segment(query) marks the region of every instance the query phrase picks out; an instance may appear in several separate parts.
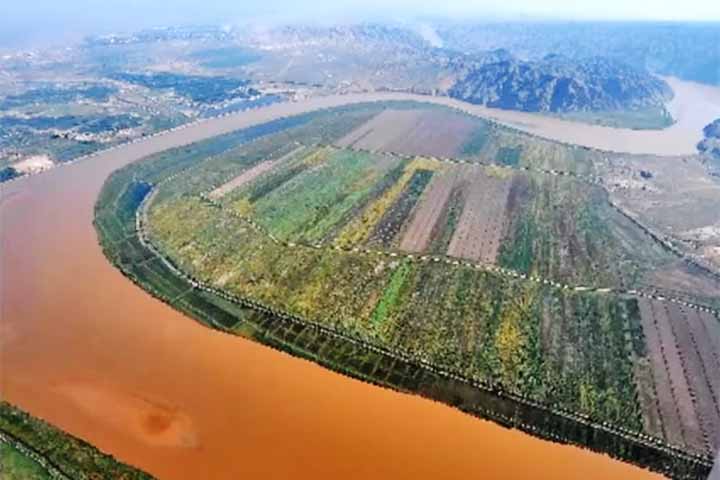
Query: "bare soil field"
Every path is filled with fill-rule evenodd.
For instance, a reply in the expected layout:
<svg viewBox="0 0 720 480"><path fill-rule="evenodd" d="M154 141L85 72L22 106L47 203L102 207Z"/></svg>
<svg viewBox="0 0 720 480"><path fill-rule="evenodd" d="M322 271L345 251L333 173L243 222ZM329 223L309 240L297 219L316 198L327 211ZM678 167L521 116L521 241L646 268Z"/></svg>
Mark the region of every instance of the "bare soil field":
<svg viewBox="0 0 720 480"><path fill-rule="evenodd" d="M442 227L439 223L454 189L458 187L462 178L460 168L453 167L440 174L436 174L427 189L423 198L415 210L400 243L400 248L405 251L416 252L421 252L427 249L435 232Z"/></svg>
<svg viewBox="0 0 720 480"><path fill-rule="evenodd" d="M640 299L639 304L644 334L647 343L648 355L650 360L657 405L661 418L666 440L671 444L684 445L684 430L681 421L672 381L670 377L666 363L665 350L659 331L659 327L654 316L654 307L661 308L652 304L650 300Z"/></svg>
<svg viewBox="0 0 720 480"><path fill-rule="evenodd" d="M414 155L442 157L452 157L457 155L475 127L472 120L452 112L424 110L385 110L338 141L338 146L370 150L376 150Z"/></svg>
<svg viewBox="0 0 720 480"><path fill-rule="evenodd" d="M718 376L717 366L714 361L706 363L699 352L708 350L707 339L697 327L703 322L695 315L690 315L696 311L674 304L670 304L668 309L672 319L677 342L681 349L681 356L688 379L690 388L693 392L699 421L709 447L709 452L715 451L720 445L720 412L717 402L716 391L713 386Z"/></svg>
<svg viewBox="0 0 720 480"><path fill-rule="evenodd" d="M642 325L647 345L647 355L650 360L657 404L666 440L676 445L685 445L699 453L711 453L720 447L720 410L717 403L718 371L717 343L705 327L709 325L716 333L719 321L714 316L669 303L640 298L639 303ZM646 403L645 408L653 408Z"/></svg>
<svg viewBox="0 0 720 480"><path fill-rule="evenodd" d="M480 261L486 263L493 263L497 256L501 241L509 224L505 216L506 206L511 183L511 179L488 174L480 169L470 167L462 174L468 179L466 201L456 229L447 252L451 256L465 258Z"/></svg>
<svg viewBox="0 0 720 480"><path fill-rule="evenodd" d="M256 165L250 168L231 180L211 192L208 196L212 199L218 199L222 197L233 190L242 186L253 180L263 174L271 170L278 162L278 160L267 160Z"/></svg>

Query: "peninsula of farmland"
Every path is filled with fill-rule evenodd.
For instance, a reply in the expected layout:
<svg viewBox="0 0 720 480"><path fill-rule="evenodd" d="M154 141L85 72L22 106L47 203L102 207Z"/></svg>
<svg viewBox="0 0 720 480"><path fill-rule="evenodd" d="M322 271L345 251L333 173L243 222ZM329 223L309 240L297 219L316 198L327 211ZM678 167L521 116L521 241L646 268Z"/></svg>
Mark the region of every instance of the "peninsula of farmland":
<svg viewBox="0 0 720 480"><path fill-rule="evenodd" d="M651 216L628 207L628 189L618 188L619 182L637 182L638 172L617 167L635 158L545 140L443 107L411 102L384 102L325 110L283 119L155 155L118 171L107 181L96 208L96 227L107 256L129 277L158 297L212 327L253 339L367 381L440 400L473 414L548 439L585 446L672 476L692 478L708 471L713 454L720 446L720 385L715 374L720 367L719 276L678 245L667 242ZM646 178L649 195L662 194L662 176ZM638 162L659 164L655 156L637 156ZM703 194L720 200L720 188ZM659 200L673 205L672 191ZM674 284L663 272L677 272Z"/></svg>

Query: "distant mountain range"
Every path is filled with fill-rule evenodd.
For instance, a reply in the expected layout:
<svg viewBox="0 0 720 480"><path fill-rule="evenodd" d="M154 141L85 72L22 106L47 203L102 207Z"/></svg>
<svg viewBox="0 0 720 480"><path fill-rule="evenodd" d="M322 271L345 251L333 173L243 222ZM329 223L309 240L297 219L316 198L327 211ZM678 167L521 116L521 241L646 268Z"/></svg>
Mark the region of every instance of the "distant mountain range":
<svg viewBox="0 0 720 480"><path fill-rule="evenodd" d="M515 58L506 50L498 50L454 64L458 74L457 80L448 92L451 96L468 102L501 108L537 112L567 112L590 111L633 110L654 106L661 106L672 97L672 90L664 81L647 72L610 59L597 57L580 61L557 55L549 55L537 61L526 61Z"/></svg>
<svg viewBox="0 0 720 480"><path fill-rule="evenodd" d="M520 58L537 61L552 52L580 61L595 56L610 58L655 73L713 85L720 85L720 23L709 22L531 22L512 21L479 23L465 22L446 22L435 25L435 31L446 48L469 54L480 53L499 48L507 49Z"/></svg>
<svg viewBox="0 0 720 480"><path fill-rule="evenodd" d="M468 102L500 108L538 112L589 112L639 110L649 107L661 107L673 95L670 87L662 80L652 75L643 66L635 67L607 57L579 58L551 54L537 59L520 59L504 49L462 52L453 43L445 44L429 30L407 25L356 24L327 27L289 26L244 32L245 42L271 52L290 52L293 57L304 55L306 61L316 62L317 68L332 71L330 65L335 64L339 66L332 78L338 81L343 78L342 72L359 67L376 72L370 78L374 87L406 88L418 91L417 75L421 73L426 81L422 85L426 92L434 90Z"/></svg>

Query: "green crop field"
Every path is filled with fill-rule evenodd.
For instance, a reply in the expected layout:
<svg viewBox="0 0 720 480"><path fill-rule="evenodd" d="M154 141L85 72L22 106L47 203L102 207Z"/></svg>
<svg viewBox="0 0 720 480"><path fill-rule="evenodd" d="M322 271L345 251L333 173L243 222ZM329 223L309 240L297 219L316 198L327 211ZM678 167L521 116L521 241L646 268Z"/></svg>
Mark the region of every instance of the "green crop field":
<svg viewBox="0 0 720 480"><path fill-rule="evenodd" d="M468 134L461 161L338 146L338 141L389 107L375 104L305 115L159 154L114 173L106 184L96 207L96 224L105 253L128 277L173 306L204 323L313 360L341 372L382 385L430 396L476 414L547 438L584 445L655 469L690 476L706 471L708 450L698 443L671 444L654 422L650 405L664 395L647 380L652 350L637 285L641 276L674 260L671 254L609 203L606 190L592 178L600 153L563 146L481 122ZM394 111L418 105L392 104Z"/></svg>

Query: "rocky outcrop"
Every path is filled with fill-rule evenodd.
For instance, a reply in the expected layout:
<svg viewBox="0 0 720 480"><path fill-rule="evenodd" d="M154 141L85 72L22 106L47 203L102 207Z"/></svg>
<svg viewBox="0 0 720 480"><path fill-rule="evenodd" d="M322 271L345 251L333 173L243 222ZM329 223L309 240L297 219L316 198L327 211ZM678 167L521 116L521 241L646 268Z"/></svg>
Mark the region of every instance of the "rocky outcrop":
<svg viewBox="0 0 720 480"><path fill-rule="evenodd" d="M720 119L718 119L704 127L703 131L704 137L702 141L698 143L697 147L702 156L704 162L710 173L716 176L720 176Z"/></svg>
<svg viewBox="0 0 720 480"><path fill-rule="evenodd" d="M497 50L477 57L469 58L456 65L458 79L449 92L450 96L473 103L499 108L538 112L557 112L602 111L636 109L662 105L673 95L670 87L662 80L646 72L615 61L603 58L593 58L582 61L575 61L556 55L549 55L538 61L525 61L517 59L504 50Z"/></svg>

